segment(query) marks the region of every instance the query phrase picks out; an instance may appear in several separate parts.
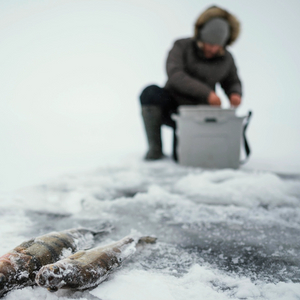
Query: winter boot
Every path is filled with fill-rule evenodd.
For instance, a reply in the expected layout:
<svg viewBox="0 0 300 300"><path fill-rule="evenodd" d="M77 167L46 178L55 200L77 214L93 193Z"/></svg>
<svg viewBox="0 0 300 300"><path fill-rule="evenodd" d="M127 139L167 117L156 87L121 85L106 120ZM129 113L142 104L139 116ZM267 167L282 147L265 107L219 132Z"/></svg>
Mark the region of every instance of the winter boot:
<svg viewBox="0 0 300 300"><path fill-rule="evenodd" d="M148 143L149 149L145 157L146 160L155 160L163 158L162 147L161 136L162 114L161 107L152 105L148 106L142 105L142 115L145 127Z"/></svg>

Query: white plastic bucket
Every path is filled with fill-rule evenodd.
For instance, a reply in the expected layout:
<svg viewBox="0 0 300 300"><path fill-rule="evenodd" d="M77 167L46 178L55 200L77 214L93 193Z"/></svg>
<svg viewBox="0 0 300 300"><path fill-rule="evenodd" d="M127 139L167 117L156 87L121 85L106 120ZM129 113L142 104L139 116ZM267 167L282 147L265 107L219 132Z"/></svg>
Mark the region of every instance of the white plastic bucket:
<svg viewBox="0 0 300 300"><path fill-rule="evenodd" d="M215 107L205 106L192 106L179 106L179 115L171 115L176 122L177 126L176 132L178 140L177 151L178 161L180 165L207 168L232 168L237 169L240 165L240 153L243 130L243 122L246 117L237 117L235 114L235 109L223 109Z"/></svg>

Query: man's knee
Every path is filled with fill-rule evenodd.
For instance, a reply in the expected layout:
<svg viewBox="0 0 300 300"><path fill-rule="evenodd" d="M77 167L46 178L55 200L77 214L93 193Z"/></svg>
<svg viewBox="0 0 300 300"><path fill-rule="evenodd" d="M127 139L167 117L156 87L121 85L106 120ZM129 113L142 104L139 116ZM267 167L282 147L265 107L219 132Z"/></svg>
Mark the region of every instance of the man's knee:
<svg viewBox="0 0 300 300"><path fill-rule="evenodd" d="M142 92L140 96L140 101L141 105L159 105L161 104L159 100L163 89L156 85L149 85L151 86L147 86Z"/></svg>

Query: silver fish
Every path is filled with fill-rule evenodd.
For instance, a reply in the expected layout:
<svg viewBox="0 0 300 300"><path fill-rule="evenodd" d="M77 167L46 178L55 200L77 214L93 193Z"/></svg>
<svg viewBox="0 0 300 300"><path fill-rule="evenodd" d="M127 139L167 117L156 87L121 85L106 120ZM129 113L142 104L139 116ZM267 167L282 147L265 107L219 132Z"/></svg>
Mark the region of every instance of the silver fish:
<svg viewBox="0 0 300 300"><path fill-rule="evenodd" d="M157 239L153 237L146 237L136 238L131 236L127 236L119 241L105 246L98 247L85 251L80 251L68 257L53 264L47 265L41 268L36 277L36 281L39 286L46 288L50 291L54 292L60 289L68 289L83 290L93 288L97 286L106 279L108 278L109 274L121 265L124 260L132 255L136 250L137 244L146 243L154 243Z"/></svg>
<svg viewBox="0 0 300 300"><path fill-rule="evenodd" d="M0 298L9 291L16 288L22 288L26 286L35 285L35 278L37 273L42 266L53 263L81 249L87 249L91 247L95 235L101 234L107 232L104 230L97 232L81 228L83 229L72 229L59 232L54 232L34 238L21 244L4 255L0 257Z"/></svg>

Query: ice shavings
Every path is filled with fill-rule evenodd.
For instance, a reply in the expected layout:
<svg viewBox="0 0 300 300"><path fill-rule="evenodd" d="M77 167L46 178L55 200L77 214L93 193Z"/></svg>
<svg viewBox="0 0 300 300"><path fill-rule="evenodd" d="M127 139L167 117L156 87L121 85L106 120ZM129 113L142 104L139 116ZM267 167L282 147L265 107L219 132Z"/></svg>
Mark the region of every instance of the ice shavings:
<svg viewBox="0 0 300 300"><path fill-rule="evenodd" d="M274 174L262 172L255 172L249 173L240 171L228 170L222 170L220 171L208 171L198 174L190 174L178 180L174 187L175 190L185 195L192 197L193 200L200 203L204 203L228 205L232 204L236 205L249 207L261 205L287 205L300 206L300 201L293 194L294 189L298 186L298 183L284 181Z"/></svg>
<svg viewBox="0 0 300 300"><path fill-rule="evenodd" d="M9 293L5 298L5 300L14 300L18 299L27 300L37 299L42 300L56 300L60 298L57 295L50 293L45 289L37 287L38 288L32 289L31 287L29 288L24 288L20 290L15 290ZM68 298L63 299L61 297L60 300L65 300Z"/></svg>
<svg viewBox="0 0 300 300"><path fill-rule="evenodd" d="M98 201L92 198L86 199L82 214L88 213L89 217L102 215L103 219L117 218L126 218L126 213L133 215L142 220L146 217L152 222L185 223L200 223L204 224L228 222L234 226L245 225L249 222L253 228L262 223L267 224L279 223L285 226L300 226L299 211L289 207L273 207L272 210L261 207L256 207L254 212L249 214L250 207L230 205L208 205L204 203L198 203L184 195L173 194L166 190L156 185L151 185L147 193L140 193L131 198L120 198L113 201ZM291 218L296 222L289 222ZM278 216L274 219L274 213Z"/></svg>
<svg viewBox="0 0 300 300"><path fill-rule="evenodd" d="M70 248L64 248L62 251L60 256L59 259L63 259L69 256L74 253L72 249Z"/></svg>
<svg viewBox="0 0 300 300"><path fill-rule="evenodd" d="M133 256L129 256L122 268L111 274L110 279L99 286L97 290L109 283L118 295L114 298L111 291L102 299L121 299L126 296L125 286L132 286L137 295L143 295L143 291L152 290L145 297L153 295L160 299L160 290L165 299L188 296L194 300L200 295L207 299L281 299L297 299L299 272L299 256L300 204L299 178L289 178L266 172L234 170L203 170L183 167L167 161L149 163L137 162L101 169L87 173L61 177L42 186L29 188L0 202L2 210L0 221L0 234L3 239L2 250L9 244L14 247L28 238L21 238L20 234L30 237L33 230L38 233L75 227L97 228L101 224L108 222L115 228L110 233L96 240L96 245L104 245L136 232L159 237L155 245L139 247ZM23 289L35 299L39 296L39 291ZM211 279L206 281L198 278L195 274L202 273ZM143 289L135 285L136 275L142 283ZM81 292L76 298L89 299L86 293ZM199 266L203 271L191 272L195 266ZM57 300L58 293L47 296ZM9 218L12 214L14 222L10 223ZM67 298L73 299L70 293ZM156 283L152 285L154 278Z"/></svg>
<svg viewBox="0 0 300 300"><path fill-rule="evenodd" d="M156 272L147 272L143 270L122 270L117 273L109 280L90 292L93 295L102 299L113 300L150 300L154 299L171 300L200 299L210 300L211 299L257 299L261 300L266 299L285 300L298 300L300 296L300 283L289 283L267 284L260 282L254 284L246 277L229 276L217 270L206 267L207 266L194 265L187 274L182 277L178 277ZM128 286L133 287L128 290Z"/></svg>
<svg viewBox="0 0 300 300"><path fill-rule="evenodd" d="M92 233L88 231L84 232L81 232L80 229L78 231L74 231L72 232L73 242L76 247L77 250L83 249L87 249L92 247L94 243L94 237Z"/></svg>
<svg viewBox="0 0 300 300"><path fill-rule="evenodd" d="M136 247L135 243L129 243L131 244L124 245L120 247L121 253L117 255L118 259L118 260L120 263L124 261L126 259L133 255L136 251Z"/></svg>
<svg viewBox="0 0 300 300"><path fill-rule="evenodd" d="M44 185L23 190L18 196L10 200L10 204L21 206L34 210L48 211L73 214L80 213L83 207L87 207L89 202L114 201L121 198L130 199L139 194L147 192L152 185L174 194L178 194L197 203L228 205L233 205L245 207L262 206L299 206L300 201L299 197L300 189L298 182L291 180L283 180L276 174L265 172L234 170L205 170L188 168L165 162L157 162L152 165L140 163L115 167L106 168L92 172L67 176L63 176Z"/></svg>
<svg viewBox="0 0 300 300"><path fill-rule="evenodd" d="M35 287L34 289L32 288L24 288L20 290L16 290L11 292L4 298L2 299L9 300L20 300L18 299L27 300L31 300L35 299L40 300L96 300L96 298L90 294L89 293L88 291L84 292L78 292L62 290L55 293L51 293L46 289L39 287Z"/></svg>

